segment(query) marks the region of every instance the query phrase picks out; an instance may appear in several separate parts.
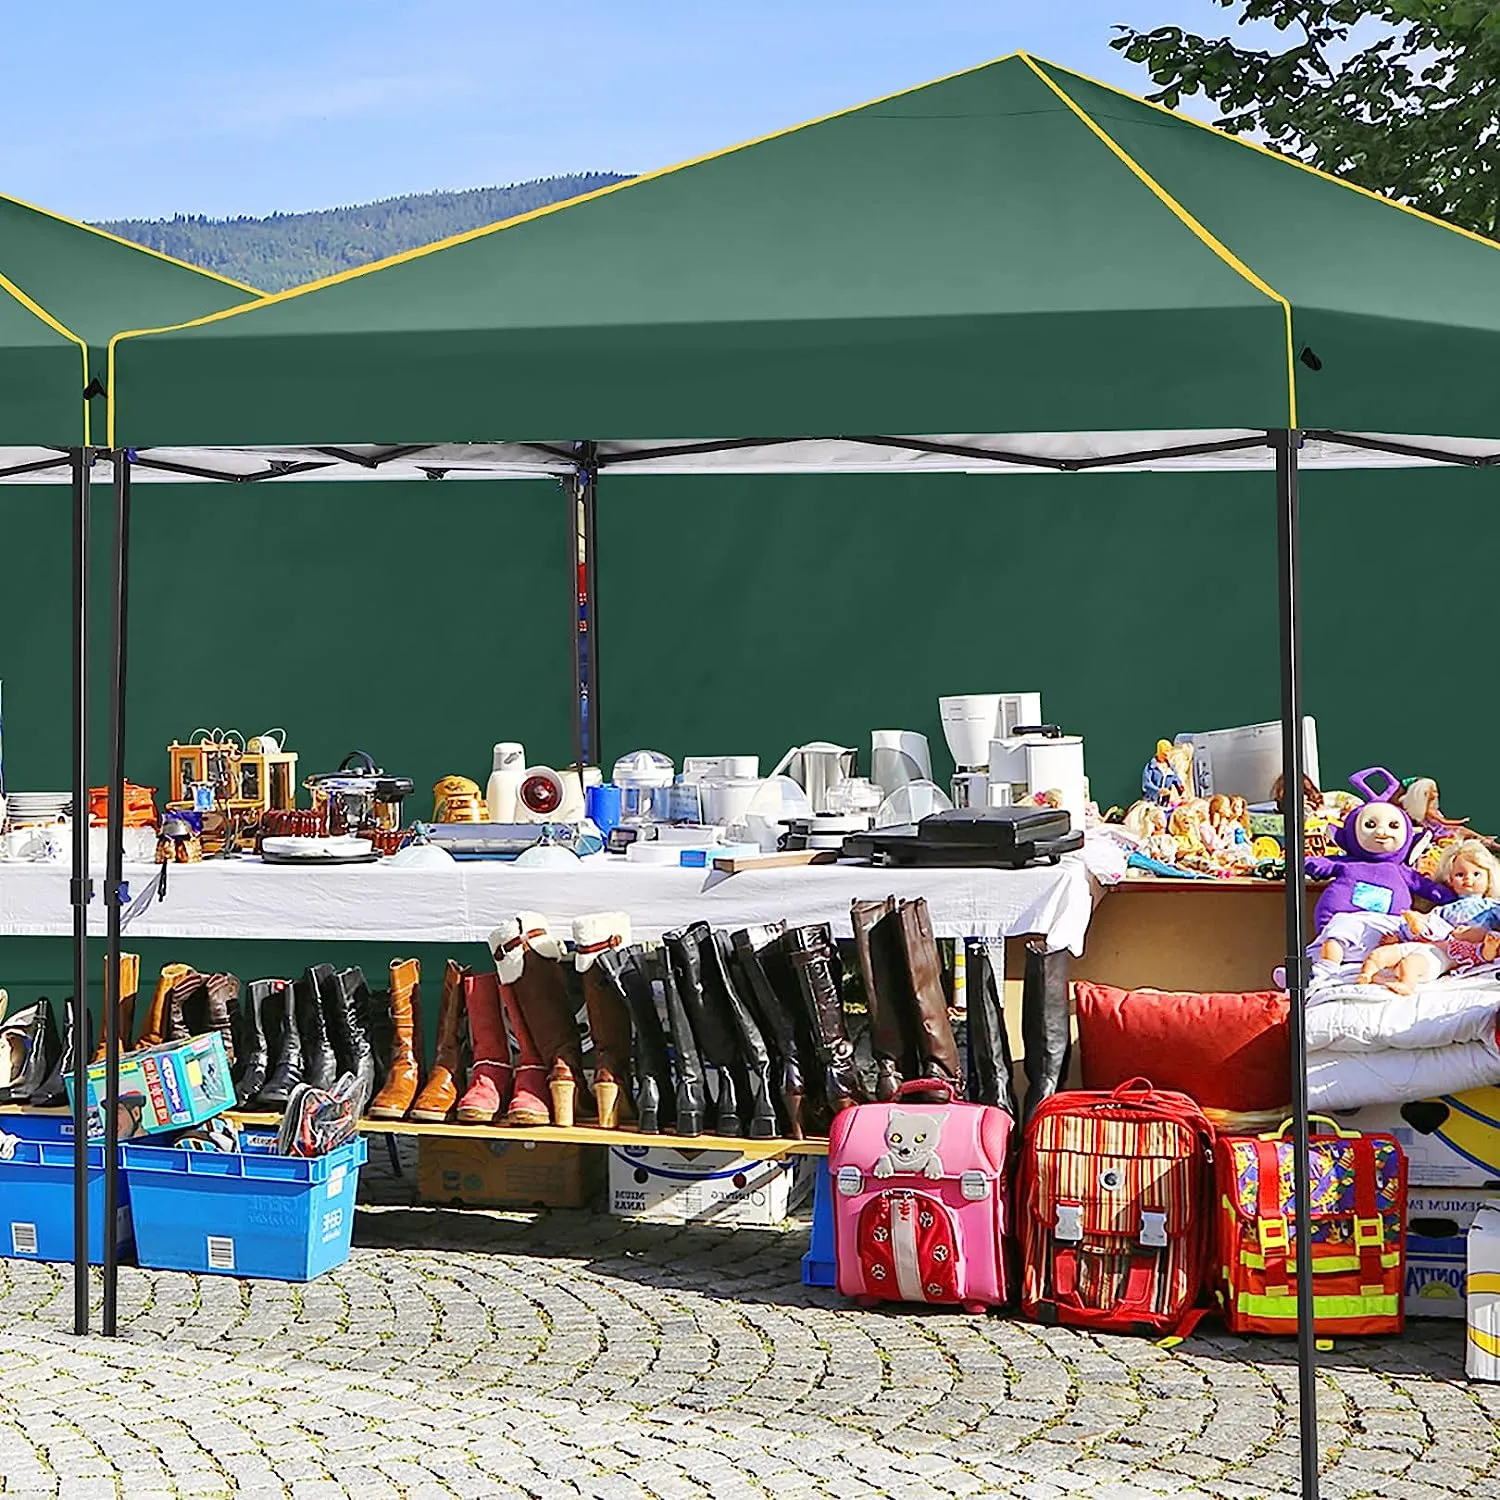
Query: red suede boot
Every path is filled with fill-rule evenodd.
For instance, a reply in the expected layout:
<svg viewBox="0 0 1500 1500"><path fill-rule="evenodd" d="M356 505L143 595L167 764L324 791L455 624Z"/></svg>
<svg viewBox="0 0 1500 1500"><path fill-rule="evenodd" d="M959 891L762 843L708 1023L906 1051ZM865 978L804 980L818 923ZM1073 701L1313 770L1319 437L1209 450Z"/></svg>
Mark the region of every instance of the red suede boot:
<svg viewBox="0 0 1500 1500"><path fill-rule="evenodd" d="M513 1076L506 1030L501 1010L499 986L494 972L465 976L463 983L473 1061L469 1075L469 1086L457 1104L457 1118L461 1123L493 1124L507 1107Z"/></svg>

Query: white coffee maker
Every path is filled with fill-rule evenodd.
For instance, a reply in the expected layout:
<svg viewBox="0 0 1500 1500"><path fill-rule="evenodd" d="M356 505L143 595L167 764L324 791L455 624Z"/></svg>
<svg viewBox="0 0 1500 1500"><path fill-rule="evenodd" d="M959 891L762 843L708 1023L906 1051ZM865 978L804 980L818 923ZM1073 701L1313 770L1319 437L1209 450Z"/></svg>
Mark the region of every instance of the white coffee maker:
<svg viewBox="0 0 1500 1500"><path fill-rule="evenodd" d="M956 768L951 786L954 807L982 807L988 804L990 743L1012 736L1016 728L1041 724L1041 698L1039 692L955 695L939 698L940 721Z"/></svg>

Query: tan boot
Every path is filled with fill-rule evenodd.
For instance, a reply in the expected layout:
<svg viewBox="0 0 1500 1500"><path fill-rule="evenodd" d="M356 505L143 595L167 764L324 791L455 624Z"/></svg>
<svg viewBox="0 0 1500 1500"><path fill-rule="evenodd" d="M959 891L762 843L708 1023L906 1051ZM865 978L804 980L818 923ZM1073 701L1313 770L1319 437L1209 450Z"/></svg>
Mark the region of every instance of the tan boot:
<svg viewBox="0 0 1500 1500"><path fill-rule="evenodd" d="M170 993L179 980L192 971L188 964L175 963L165 966L161 971L153 998L147 1012L140 1034L131 1050L136 1051L158 1045L165 1039L165 1013Z"/></svg>
<svg viewBox="0 0 1500 1500"><path fill-rule="evenodd" d="M134 1021L135 1004L139 981L140 959L138 954L121 952L120 960L118 1015L119 1019L118 1038L119 1050L122 1055L130 1050ZM106 1042L101 1026L101 1034L91 1061L97 1064L105 1059ZM108 958L106 954L104 973L106 1002L108 993Z"/></svg>
<svg viewBox="0 0 1500 1500"><path fill-rule="evenodd" d="M381 1119L402 1119L413 1104L420 1080L422 1053L422 1026L420 1002L420 965L417 959L391 960L389 992L393 1030L388 1067L383 1086L369 1107L369 1116Z"/></svg>
<svg viewBox="0 0 1500 1500"><path fill-rule="evenodd" d="M464 1013L463 981L468 971L451 958L447 963L440 1007L434 1063L410 1110L411 1120L429 1123L440 1123L448 1120L456 1104L464 1077L461 1050L461 1031Z"/></svg>
<svg viewBox="0 0 1500 1500"><path fill-rule="evenodd" d="M636 1118L630 1091L632 1020L619 987L610 984L596 962L602 953L630 945L631 929L628 915L622 912L603 912L576 918L573 924L574 962L582 981L589 1030L593 1046L593 1090L600 1127L612 1128Z"/></svg>

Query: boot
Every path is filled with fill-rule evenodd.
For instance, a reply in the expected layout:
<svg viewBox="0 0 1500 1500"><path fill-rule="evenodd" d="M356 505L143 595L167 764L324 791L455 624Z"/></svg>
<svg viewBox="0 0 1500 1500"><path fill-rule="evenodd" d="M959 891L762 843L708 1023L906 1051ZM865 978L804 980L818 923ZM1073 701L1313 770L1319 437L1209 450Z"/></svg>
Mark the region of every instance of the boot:
<svg viewBox="0 0 1500 1500"><path fill-rule="evenodd" d="M162 1043L178 1044L199 1033L196 1028L207 1020L207 977L186 966L168 994L162 1017Z"/></svg>
<svg viewBox="0 0 1500 1500"><path fill-rule="evenodd" d="M231 1068L235 1066L237 1059L234 1039L239 1010L240 982L235 976L227 974L215 974L208 977L205 985L206 1021L205 1031L216 1032L221 1036Z"/></svg>
<svg viewBox="0 0 1500 1500"><path fill-rule="evenodd" d="M43 998L28 1007L9 1013L0 1025L0 1104L27 1104L49 1077L57 1065L61 1048L50 1000Z"/></svg>
<svg viewBox="0 0 1500 1500"><path fill-rule="evenodd" d="M1058 1090L1068 1068L1071 1036L1068 974L1070 957L1065 949L1052 952L1028 943L1022 1001L1022 1039L1028 1084L1022 1121L1028 1120L1039 1104Z"/></svg>
<svg viewBox="0 0 1500 1500"><path fill-rule="evenodd" d="M583 1070L581 1042L562 967L566 952L562 941L550 933L545 917L524 911L492 932L490 942L501 987L510 987L510 1003L504 1005L508 1016L518 1017L535 1061L531 1063L518 1033L519 1067L540 1066L546 1068L553 1123L571 1127L578 1117L591 1118L592 1108ZM506 1123L521 1123L513 1104Z"/></svg>
<svg viewBox="0 0 1500 1500"><path fill-rule="evenodd" d="M56 1108L67 1103L66 1079L71 1075L74 1065L74 1043L73 1002L71 997L62 1003L63 1024L61 1048L57 1061L47 1076L28 1101L32 1108ZM92 1015L85 1010L87 1037L91 1040L93 1031ZM0 1005L0 1019L4 1014L4 1008ZM4 991L0 991L0 997L4 997Z"/></svg>
<svg viewBox="0 0 1500 1500"><path fill-rule="evenodd" d="M781 942L786 928L783 921L735 931L731 940L740 991L750 1003L765 1034L772 1039L779 1061L779 1094L790 1139L805 1138L804 1105L806 1091L801 1062L802 1048L795 1021L771 977L776 961L781 958Z"/></svg>
<svg viewBox="0 0 1500 1500"><path fill-rule="evenodd" d="M616 953L630 941L630 921L625 913L611 912L586 915L573 921L575 971L580 975L589 1031L593 1046L593 1091L600 1127L609 1129L634 1119L629 1083L631 1058L631 1014L617 979L613 982L600 970L599 961L606 955Z"/></svg>
<svg viewBox="0 0 1500 1500"><path fill-rule="evenodd" d="M464 1009L463 981L470 971L451 959L447 962L439 1013L435 1055L433 1065L410 1111L410 1118L415 1121L435 1123L445 1122L455 1107L464 1079L461 1038Z"/></svg>
<svg viewBox="0 0 1500 1500"><path fill-rule="evenodd" d="M507 1108L513 1077L510 1049L503 1017L497 974L486 972L466 977L462 983L473 1056L468 1088L457 1104L457 1119L463 1123L494 1124Z"/></svg>
<svg viewBox="0 0 1500 1500"><path fill-rule="evenodd" d="M841 1000L841 970L837 950L827 922L788 929L783 941L804 1011L811 1025L815 1048L823 1068L825 1093L830 1112L834 1114L865 1100L854 1065L854 1048L848 1036Z"/></svg>
<svg viewBox="0 0 1500 1500"><path fill-rule="evenodd" d="M664 950L660 957L660 968L674 1057L675 1073L674 1108L675 1130L679 1137L695 1137L702 1134L706 1117L706 1093L703 1066L687 1008L682 999L669 953Z"/></svg>
<svg viewBox="0 0 1500 1500"><path fill-rule="evenodd" d="M248 1098L252 1110L278 1112L284 1109L292 1091L304 1081L303 1052L298 1020L301 980L296 987L284 978L264 981L267 987L260 995L260 1019L266 1034L270 1071L261 1088Z"/></svg>
<svg viewBox="0 0 1500 1500"><path fill-rule="evenodd" d="M135 1006L139 981L140 957L136 954L121 952L120 959L118 1006L118 1043L121 1056L130 1049L133 1033ZM101 1026L101 1033L91 1059L92 1063L103 1062L105 1055L105 1037ZM107 953L104 960L105 1003L108 1004L108 958Z"/></svg>
<svg viewBox="0 0 1500 1500"><path fill-rule="evenodd" d="M734 1030L741 1067L736 1070L748 1087L742 1095L742 1123L749 1138L766 1139L777 1137L779 1130L771 1075L772 1065L769 1047L744 996L740 993L734 976L732 943L726 931L710 931L701 923L700 950L708 1002L728 1016Z"/></svg>
<svg viewBox="0 0 1500 1500"><path fill-rule="evenodd" d="M383 1088L372 1102L369 1112L374 1119L404 1119L415 1098L422 1070L422 1028L419 981L420 965L417 959L398 960L390 963L390 1003L392 1034L390 1058Z"/></svg>
<svg viewBox="0 0 1500 1500"><path fill-rule="evenodd" d="M1017 1109L1013 1081L1013 1060L1008 1037L1001 984L995 973L988 943L977 939L967 944L965 965L967 1006L969 1067L967 1097L972 1102L1000 1107L1016 1119Z"/></svg>
<svg viewBox="0 0 1500 1500"><path fill-rule="evenodd" d="M943 970L925 898L901 902L896 913L899 942L913 1007L908 1019L913 1023L918 1067L911 1077L939 1078L950 1084L955 1098L962 1098L965 1080L960 1068L943 981Z"/></svg>
<svg viewBox="0 0 1500 1500"><path fill-rule="evenodd" d="M632 1055L635 1103L640 1133L659 1134L663 1122L671 1124L674 1117L674 1085L666 1038L663 1032L651 984L639 948L627 947L600 952L594 961L600 984L609 988L626 1011L627 1036L633 1034L634 1044ZM604 1122L605 1101L596 1070L595 1091L601 1126Z"/></svg>
<svg viewBox="0 0 1500 1500"><path fill-rule="evenodd" d="M723 1136L741 1136L746 1132L740 1104L749 1088L736 1076L739 1064L732 1021L723 1003L711 1003L704 986L702 944L712 938L707 924L701 922L681 931L664 934L663 940L675 978L678 996L690 1023L701 1057L715 1073L713 1130Z"/></svg>
<svg viewBox="0 0 1500 1500"><path fill-rule="evenodd" d="M239 995L239 982L233 975L219 974L204 976L190 970L175 985L169 997L165 1016L166 1040L175 1044L196 1036L218 1033L223 1040L231 1066L235 1063L233 1035L233 1018Z"/></svg>
<svg viewBox="0 0 1500 1500"><path fill-rule="evenodd" d="M339 1074L351 1073L356 1077L358 1106L355 1113L362 1114L374 1091L375 1081L374 1057L369 1035L369 990L361 968L353 966L337 973L325 996L324 1015Z"/></svg>
<svg viewBox="0 0 1500 1500"><path fill-rule="evenodd" d="M137 1051L159 1045L165 1040L165 1010L172 990L178 981L191 972L190 966L178 963L165 965L160 972L155 992L146 1016L141 1032L132 1049Z"/></svg>
<svg viewBox="0 0 1500 1500"><path fill-rule="evenodd" d="M904 960L899 927L898 904L893 896L881 901L854 901L851 905L851 918L858 966L866 997L872 1047L876 1064L875 1097L881 1103L893 1099L902 1080L919 1076L918 1053L911 1034L915 1024L915 1003Z"/></svg>
<svg viewBox="0 0 1500 1500"><path fill-rule="evenodd" d="M325 963L307 968L294 989L294 1012L300 1040L302 1080L320 1090L332 1090L341 1071L329 1030L328 1015L338 1002L334 995L337 975L333 966Z"/></svg>
<svg viewBox="0 0 1500 1500"><path fill-rule="evenodd" d="M239 1032L236 1043L237 1065L233 1074L237 1102L243 1105L256 1096L265 1086L270 1067L270 1052L264 1010L280 986L285 987L286 980L260 979L249 982L240 1012Z"/></svg>

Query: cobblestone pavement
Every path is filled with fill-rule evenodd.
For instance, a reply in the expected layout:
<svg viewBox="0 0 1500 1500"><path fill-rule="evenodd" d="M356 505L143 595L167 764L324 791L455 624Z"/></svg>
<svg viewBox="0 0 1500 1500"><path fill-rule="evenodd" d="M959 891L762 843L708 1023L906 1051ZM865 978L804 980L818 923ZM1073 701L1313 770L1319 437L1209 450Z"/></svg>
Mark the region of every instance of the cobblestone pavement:
<svg viewBox="0 0 1500 1500"><path fill-rule="evenodd" d="M361 1212L353 1258L342 1270L307 1286L122 1270L120 1340L70 1336L70 1270L0 1260L0 1493L80 1500L241 1494L306 1500L504 1496L748 1500L752 1497L1018 1496L1271 1495L1296 1493L1295 1369L1289 1345L1201 1334L1172 1352L1129 1338L1091 1337L1000 1318L861 1312L797 1280L804 1233L634 1226L596 1214L502 1215L382 1206ZM1403 1341L1346 1344L1324 1358L1320 1388L1326 1496L1429 1500L1500 1495L1500 1389L1463 1382L1461 1324L1418 1323Z"/></svg>

